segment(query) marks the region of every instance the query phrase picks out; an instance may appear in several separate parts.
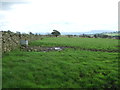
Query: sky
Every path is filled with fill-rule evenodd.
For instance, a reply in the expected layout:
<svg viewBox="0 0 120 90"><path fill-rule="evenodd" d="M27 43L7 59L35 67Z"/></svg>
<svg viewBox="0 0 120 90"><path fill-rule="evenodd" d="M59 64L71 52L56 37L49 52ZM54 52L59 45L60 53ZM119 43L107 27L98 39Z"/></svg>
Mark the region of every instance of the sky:
<svg viewBox="0 0 120 90"><path fill-rule="evenodd" d="M29 32L37 33L42 32L51 32L55 29L61 32L88 32L92 30L106 30L117 31L118 29L118 1L120 0L0 0L0 30L6 31L9 30L15 32L17 31L22 32L28 33Z"/></svg>

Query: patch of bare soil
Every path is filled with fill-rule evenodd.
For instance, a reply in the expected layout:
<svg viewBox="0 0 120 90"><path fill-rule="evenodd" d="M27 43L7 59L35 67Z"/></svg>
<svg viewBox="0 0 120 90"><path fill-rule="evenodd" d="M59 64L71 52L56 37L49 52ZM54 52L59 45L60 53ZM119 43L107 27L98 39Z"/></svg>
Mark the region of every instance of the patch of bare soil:
<svg viewBox="0 0 120 90"><path fill-rule="evenodd" d="M34 46L28 46L26 47L21 47L22 50L29 51L29 52L32 51L38 52L43 51L43 52L56 51L60 51L65 49L66 48L72 48L76 50L77 49L78 50L82 50L93 51L98 52L96 51L107 52L120 52L120 50L119 49L115 50L111 50L97 49L89 49L85 48L73 47L68 46L58 47L48 47Z"/></svg>
<svg viewBox="0 0 120 90"><path fill-rule="evenodd" d="M66 48L71 48L83 50L91 51L95 51L108 52L120 52L120 50L119 49L115 50L111 50L99 49L90 49L84 48L72 47L68 47Z"/></svg>
<svg viewBox="0 0 120 90"><path fill-rule="evenodd" d="M28 52L33 51L40 52L41 51L45 52L52 51L60 51L64 49L66 47L45 47L35 46L31 46L33 47L27 46L29 47L22 47L21 49L26 51L30 51Z"/></svg>
<svg viewBox="0 0 120 90"><path fill-rule="evenodd" d="M119 45L115 47L120 47L120 45Z"/></svg>
<svg viewBox="0 0 120 90"><path fill-rule="evenodd" d="M82 50L95 51L108 52L120 52L120 50L109 50L97 49L82 49Z"/></svg>

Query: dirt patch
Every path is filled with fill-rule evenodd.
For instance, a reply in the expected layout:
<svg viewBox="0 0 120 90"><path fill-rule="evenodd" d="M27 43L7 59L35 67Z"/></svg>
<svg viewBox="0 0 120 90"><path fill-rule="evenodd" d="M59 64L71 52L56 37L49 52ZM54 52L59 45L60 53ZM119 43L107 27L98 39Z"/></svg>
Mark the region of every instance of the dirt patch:
<svg viewBox="0 0 120 90"><path fill-rule="evenodd" d="M115 47L120 47L120 45L119 45Z"/></svg>
<svg viewBox="0 0 120 90"><path fill-rule="evenodd" d="M89 51L93 51L97 52L95 51L107 52L120 52L120 50L118 49L114 50L110 50L100 49L91 49L85 48L75 47L71 47L67 46L63 48L72 48L76 50L85 50Z"/></svg>
<svg viewBox="0 0 120 90"><path fill-rule="evenodd" d="M89 49L85 48L73 47L68 46L58 47L48 47L34 46L30 46L26 47L21 47L21 49L27 51L32 52L30 51L39 52L43 52L56 51L60 51L65 49L66 48L72 48L76 50L82 50L93 51L98 52L96 51L105 52L120 52L120 50L119 49L115 50L111 50L97 49Z"/></svg>
<svg viewBox="0 0 120 90"><path fill-rule="evenodd" d="M108 52L120 52L120 50L109 50L97 49L80 49L82 50L95 51Z"/></svg>
<svg viewBox="0 0 120 90"><path fill-rule="evenodd" d="M26 51L30 51L28 52L33 51L37 52L44 51L42 52L55 51L60 51L64 49L66 47L45 47L35 46L29 47L31 46L27 47L22 47L21 49Z"/></svg>

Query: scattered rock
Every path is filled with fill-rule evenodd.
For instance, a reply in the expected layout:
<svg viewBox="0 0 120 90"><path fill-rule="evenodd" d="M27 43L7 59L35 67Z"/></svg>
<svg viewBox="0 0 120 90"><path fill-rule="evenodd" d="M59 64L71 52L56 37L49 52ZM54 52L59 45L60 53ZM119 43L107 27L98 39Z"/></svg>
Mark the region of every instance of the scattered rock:
<svg viewBox="0 0 120 90"><path fill-rule="evenodd" d="M52 51L60 51L64 49L65 48L67 47L45 47L35 46L29 47L31 46L27 47L21 47L21 49L31 52L30 51L40 52L41 51L45 52Z"/></svg>

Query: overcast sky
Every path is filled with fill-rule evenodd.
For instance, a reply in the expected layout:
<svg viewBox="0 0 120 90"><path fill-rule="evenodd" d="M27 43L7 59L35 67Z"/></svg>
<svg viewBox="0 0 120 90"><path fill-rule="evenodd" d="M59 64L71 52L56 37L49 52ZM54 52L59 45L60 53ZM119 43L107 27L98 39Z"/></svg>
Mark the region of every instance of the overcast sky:
<svg viewBox="0 0 120 90"><path fill-rule="evenodd" d="M120 0L0 0L0 30L10 30L16 32L16 31L25 32L50 32L54 29L55 29L61 32L85 32L93 30L112 30L117 31L118 29L118 1Z"/></svg>

